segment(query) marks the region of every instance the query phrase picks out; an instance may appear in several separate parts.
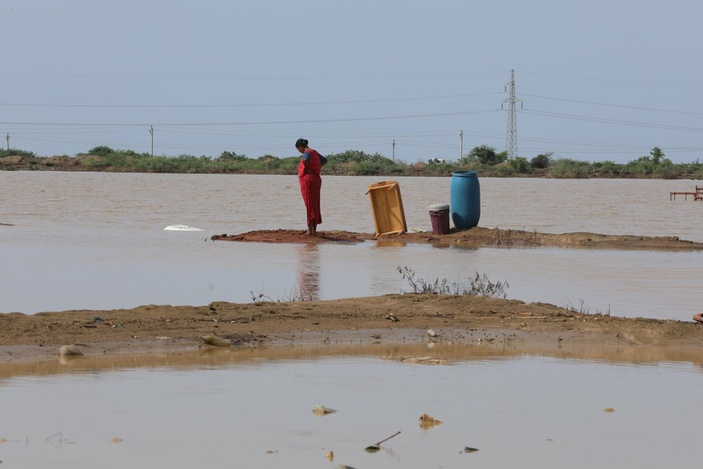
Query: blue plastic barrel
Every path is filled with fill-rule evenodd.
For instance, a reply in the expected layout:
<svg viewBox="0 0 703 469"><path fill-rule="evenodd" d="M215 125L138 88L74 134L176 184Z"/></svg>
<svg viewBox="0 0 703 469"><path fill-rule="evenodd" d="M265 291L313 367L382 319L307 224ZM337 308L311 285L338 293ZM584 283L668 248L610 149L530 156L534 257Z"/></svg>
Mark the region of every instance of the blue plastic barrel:
<svg viewBox="0 0 703 469"><path fill-rule="evenodd" d="M456 229L469 229L477 226L479 221L481 208L480 199L480 187L478 177L476 171L457 171L452 173L452 178L450 188L450 210L453 223Z"/></svg>

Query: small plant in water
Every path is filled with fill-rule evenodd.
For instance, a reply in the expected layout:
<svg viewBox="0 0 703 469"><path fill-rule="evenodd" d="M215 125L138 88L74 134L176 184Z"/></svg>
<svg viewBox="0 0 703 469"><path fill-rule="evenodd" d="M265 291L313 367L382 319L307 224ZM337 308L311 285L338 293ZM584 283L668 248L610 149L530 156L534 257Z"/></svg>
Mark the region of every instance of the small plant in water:
<svg viewBox="0 0 703 469"><path fill-rule="evenodd" d="M262 291L258 294L251 290L250 291L251 300L256 303L269 302L285 302L308 301L313 301L318 299L317 294L312 290L308 291L308 289L304 287L300 287L299 289L295 288L290 289L289 291L285 293L276 300L273 299Z"/></svg>
<svg viewBox="0 0 703 469"><path fill-rule="evenodd" d="M250 292L251 298L253 302L272 302L273 300L268 296L261 292L257 294L252 291L254 290L250 290Z"/></svg>
<svg viewBox="0 0 703 469"><path fill-rule="evenodd" d="M501 298L506 299L505 289L510 287L507 282L491 282L485 273L482 275L476 272L474 277L469 279L468 284L463 284L456 282L451 282L446 278L430 281L420 278L416 278L414 271L407 266L403 267L398 266L397 269L403 279L407 280L414 293L430 293L442 295L464 295L481 296Z"/></svg>
<svg viewBox="0 0 703 469"><path fill-rule="evenodd" d="M569 299L567 305L564 305L564 309L565 309L571 312L583 314L590 314L590 307L588 307L583 299L579 299L579 307L575 306ZM607 311L603 311L596 309L595 315L607 316L611 316L611 309L609 304Z"/></svg>
<svg viewBox="0 0 703 469"><path fill-rule="evenodd" d="M586 306L585 302L584 300L580 298L579 301L580 304L578 308L569 300L568 301L569 304L564 306L565 309L571 312L582 314L589 314L590 312L590 307Z"/></svg>

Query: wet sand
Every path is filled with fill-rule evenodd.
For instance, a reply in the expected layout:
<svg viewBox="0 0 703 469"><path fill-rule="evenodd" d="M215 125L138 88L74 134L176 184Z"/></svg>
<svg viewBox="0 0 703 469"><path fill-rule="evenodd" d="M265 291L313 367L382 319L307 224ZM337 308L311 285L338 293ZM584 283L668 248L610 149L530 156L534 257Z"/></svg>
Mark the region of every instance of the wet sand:
<svg viewBox="0 0 703 469"><path fill-rule="evenodd" d="M260 347L321 347L331 349L336 346L386 344L424 344L429 343L482 345L517 350L538 348L559 350L587 346L621 346L690 348L698 356L703 340L703 324L683 321L616 317L599 314L587 314L547 304L473 296L443 296L432 294L404 294L322 301L236 303L216 302L203 306L148 305L132 309L101 311L70 311L33 314L10 313L0 315L1 363L57 358L61 346L72 344L86 356L114 356L201 350L212 348L240 349ZM225 340L222 347L206 344L208 336Z"/></svg>

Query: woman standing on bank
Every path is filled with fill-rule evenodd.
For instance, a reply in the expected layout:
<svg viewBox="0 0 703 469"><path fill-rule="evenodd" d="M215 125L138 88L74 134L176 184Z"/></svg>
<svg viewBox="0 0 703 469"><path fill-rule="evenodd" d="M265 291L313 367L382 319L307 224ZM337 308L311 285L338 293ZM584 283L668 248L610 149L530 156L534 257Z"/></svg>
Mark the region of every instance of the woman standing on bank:
<svg viewBox="0 0 703 469"><path fill-rule="evenodd" d="M327 159L315 150L308 147L308 140L302 138L297 140L295 144L296 148L302 155L298 168L298 174L301 193L306 208L307 216L307 234L311 236L316 236L317 232L317 225L322 223L322 219L320 206L321 178L321 168L327 163Z"/></svg>

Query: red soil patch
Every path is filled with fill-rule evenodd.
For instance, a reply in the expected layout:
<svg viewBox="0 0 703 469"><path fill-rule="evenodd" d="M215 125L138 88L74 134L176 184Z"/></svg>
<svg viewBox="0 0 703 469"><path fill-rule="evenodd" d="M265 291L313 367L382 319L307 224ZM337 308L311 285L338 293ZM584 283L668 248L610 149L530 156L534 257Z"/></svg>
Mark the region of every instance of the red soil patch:
<svg viewBox="0 0 703 469"><path fill-rule="evenodd" d="M306 231L278 229L280 230L260 230L232 235L225 234L212 236L211 240L254 242L279 243L359 243L369 239L373 239L373 235L357 233L353 233L345 231L332 231L318 232L316 236L308 235Z"/></svg>

